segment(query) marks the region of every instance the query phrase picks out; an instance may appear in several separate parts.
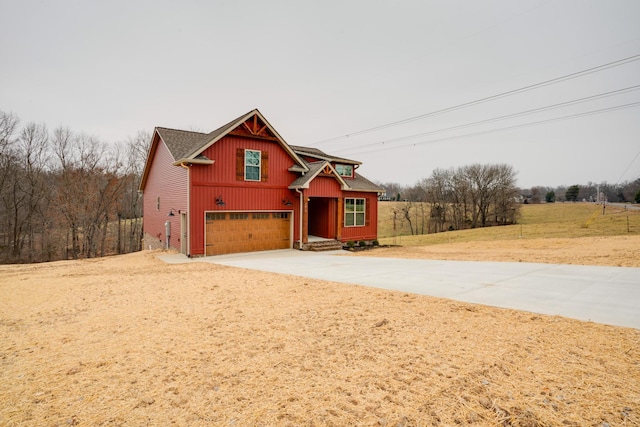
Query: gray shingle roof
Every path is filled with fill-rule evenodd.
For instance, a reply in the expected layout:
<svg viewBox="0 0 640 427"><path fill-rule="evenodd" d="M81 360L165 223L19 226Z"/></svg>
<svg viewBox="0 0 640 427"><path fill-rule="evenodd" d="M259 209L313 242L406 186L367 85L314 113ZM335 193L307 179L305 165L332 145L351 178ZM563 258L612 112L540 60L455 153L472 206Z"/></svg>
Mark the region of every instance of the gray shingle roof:
<svg viewBox="0 0 640 427"><path fill-rule="evenodd" d="M381 192L385 190L384 189L362 176L356 173L355 174L355 178L351 179L337 176L335 177L342 183L344 182L343 190L348 191ZM305 162L309 170L305 174L298 177L289 187L291 189L307 188L310 181L314 179L328 163L327 161L323 160L322 161L312 162Z"/></svg>
<svg viewBox="0 0 640 427"><path fill-rule="evenodd" d="M300 176L289 185L290 189L300 188L304 188L319 172L323 168L326 163L325 161L317 161L319 162L308 163L307 161L308 172Z"/></svg>
<svg viewBox="0 0 640 427"><path fill-rule="evenodd" d="M354 191L371 191L380 192L384 191L384 189L366 178L356 173L354 179L347 179L345 180L350 189Z"/></svg>
<svg viewBox="0 0 640 427"><path fill-rule="evenodd" d="M328 154L316 148L290 145L294 152L295 152L299 155L304 155L316 158L320 160L326 160L332 162L342 163L345 164L359 165L362 163L357 161L349 159L339 157Z"/></svg>
<svg viewBox="0 0 640 427"><path fill-rule="evenodd" d="M156 130L166 145L175 160L177 160L185 157L192 152L203 143L203 139L208 135L203 133L165 128L158 127Z"/></svg>
<svg viewBox="0 0 640 427"><path fill-rule="evenodd" d="M176 161L193 157L207 159L200 155L203 148L218 138L242 123L251 114L260 114L256 109L238 118L209 133L196 132L159 127L155 129L166 145L173 157ZM301 167L307 166L308 170L294 181L288 188L302 188L307 186L310 181L318 175L327 162L356 165L361 165L361 162L331 155L316 148L310 147L287 145L282 139L283 146L289 149L293 156L305 156L318 159L315 163L301 160ZM348 186L344 190L359 191L383 191L382 188L360 175L356 173L354 179L338 178Z"/></svg>

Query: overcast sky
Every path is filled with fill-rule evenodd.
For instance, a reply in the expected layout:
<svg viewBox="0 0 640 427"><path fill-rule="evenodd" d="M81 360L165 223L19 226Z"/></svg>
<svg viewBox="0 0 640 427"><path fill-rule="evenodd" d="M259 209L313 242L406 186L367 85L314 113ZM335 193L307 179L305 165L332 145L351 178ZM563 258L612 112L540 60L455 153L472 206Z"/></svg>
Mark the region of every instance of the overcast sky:
<svg viewBox="0 0 640 427"><path fill-rule="evenodd" d="M364 162L359 172L373 180L411 185L431 175L433 170L482 163L505 163L514 167L521 187L630 181L640 178L640 105L640 60L640 0L564 0L278 1L96 1L0 0L0 110L15 113L24 122L44 122L52 129L60 125L96 136L107 142L123 141L142 130L151 131L157 126L208 132L257 107L289 144L313 146L334 154ZM430 114L590 69L594 72L438 114ZM602 94L609 96L551 109L544 108ZM545 109L530 114L487 121L535 109ZM609 69L595 68L615 62Z"/></svg>

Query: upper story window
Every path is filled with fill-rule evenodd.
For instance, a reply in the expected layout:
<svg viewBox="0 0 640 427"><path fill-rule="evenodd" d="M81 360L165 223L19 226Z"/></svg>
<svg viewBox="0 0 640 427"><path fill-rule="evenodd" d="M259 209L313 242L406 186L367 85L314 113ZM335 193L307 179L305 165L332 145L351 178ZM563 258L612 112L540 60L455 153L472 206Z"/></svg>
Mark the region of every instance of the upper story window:
<svg viewBox="0 0 640 427"><path fill-rule="evenodd" d="M353 166L351 165L340 164L336 164L335 167L336 172L341 176L348 177L353 177Z"/></svg>
<svg viewBox="0 0 640 427"><path fill-rule="evenodd" d="M245 180L250 181L261 181L261 151L249 150L248 149L244 151L244 176Z"/></svg>

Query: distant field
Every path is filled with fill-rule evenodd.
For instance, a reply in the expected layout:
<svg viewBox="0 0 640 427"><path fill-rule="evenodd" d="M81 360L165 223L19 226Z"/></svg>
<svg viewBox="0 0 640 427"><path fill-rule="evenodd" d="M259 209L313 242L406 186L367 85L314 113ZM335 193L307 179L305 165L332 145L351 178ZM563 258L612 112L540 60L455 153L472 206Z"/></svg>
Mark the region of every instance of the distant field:
<svg viewBox="0 0 640 427"><path fill-rule="evenodd" d="M520 217L515 225L482 228L412 236L407 222L402 220L401 208L406 204L402 202L380 202L378 222L379 226L379 240L381 244L401 244L405 246L416 246L473 241L511 240L525 238L571 238L628 235L640 235L640 211L610 205L606 207L604 214L602 206L591 203L562 203L521 205ZM424 203L425 221L429 220L428 205ZM394 228L394 210L396 211L395 232ZM420 214L418 222L423 221Z"/></svg>

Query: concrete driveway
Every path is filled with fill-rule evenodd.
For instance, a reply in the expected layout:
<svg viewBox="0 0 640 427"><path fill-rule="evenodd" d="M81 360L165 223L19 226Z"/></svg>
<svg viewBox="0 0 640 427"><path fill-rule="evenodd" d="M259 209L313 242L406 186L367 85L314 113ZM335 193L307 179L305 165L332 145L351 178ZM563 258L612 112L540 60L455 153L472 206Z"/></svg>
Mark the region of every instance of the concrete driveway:
<svg viewBox="0 0 640 427"><path fill-rule="evenodd" d="M279 250L207 257L191 259L179 254L163 254L158 257L168 263L204 262L345 283L361 285L445 298L497 307L510 308L543 314L558 315L576 319L640 329L640 268L585 266L526 263L446 261L367 257L352 256L349 252L341 251L318 253L293 250Z"/></svg>

